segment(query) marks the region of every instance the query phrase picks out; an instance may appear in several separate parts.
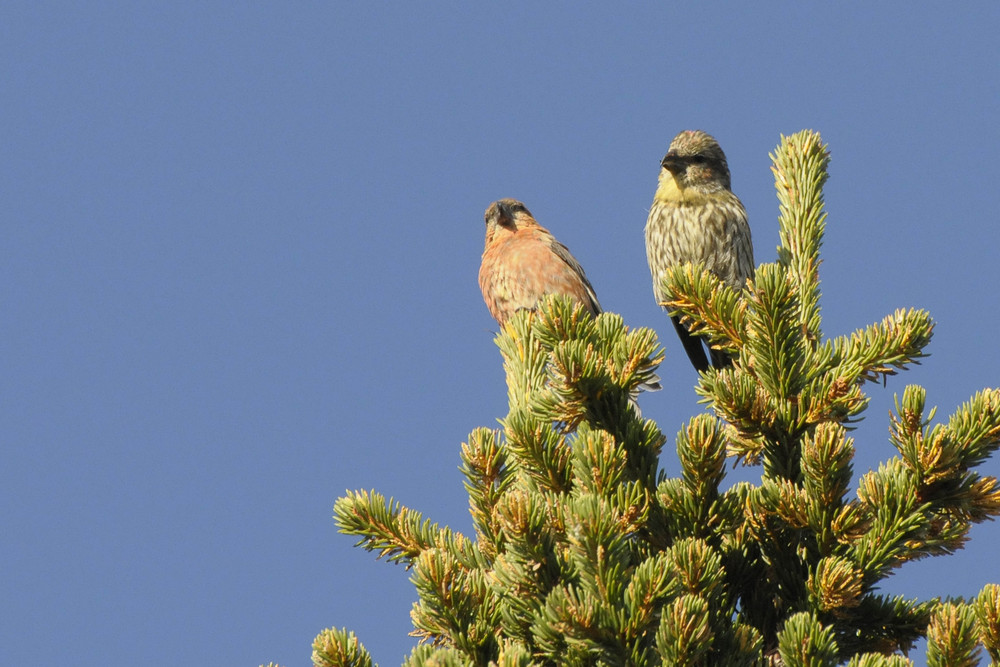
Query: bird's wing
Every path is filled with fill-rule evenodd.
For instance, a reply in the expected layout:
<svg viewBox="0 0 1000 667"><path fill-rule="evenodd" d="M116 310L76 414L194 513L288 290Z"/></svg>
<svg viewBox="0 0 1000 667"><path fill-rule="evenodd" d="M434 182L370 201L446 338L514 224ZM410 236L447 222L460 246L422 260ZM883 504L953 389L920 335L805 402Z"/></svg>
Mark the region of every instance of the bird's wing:
<svg viewBox="0 0 1000 667"><path fill-rule="evenodd" d="M739 199L734 196L737 206L735 206L733 220L735 231L733 239L736 263L736 276L738 284L733 286L741 289L745 286L746 280L754 277L755 267L752 239L746 211Z"/></svg>
<svg viewBox="0 0 1000 667"><path fill-rule="evenodd" d="M569 251L567 247L556 240L552 238L550 249L557 257L571 269L572 273L579 282L579 286L576 291L582 289L584 293L576 295L590 310L593 315L597 315L603 312L593 288L586 276L582 266Z"/></svg>

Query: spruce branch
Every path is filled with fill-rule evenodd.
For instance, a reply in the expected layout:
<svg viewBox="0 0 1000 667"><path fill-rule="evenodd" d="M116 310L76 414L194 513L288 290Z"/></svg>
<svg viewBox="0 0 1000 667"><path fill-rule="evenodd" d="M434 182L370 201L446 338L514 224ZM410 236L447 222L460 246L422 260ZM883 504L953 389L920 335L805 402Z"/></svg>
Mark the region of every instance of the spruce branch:
<svg viewBox="0 0 1000 667"><path fill-rule="evenodd" d="M501 420L507 436L507 448L515 471L522 479L529 480L538 488L559 492L568 491L571 485L570 450L564 434L553 429L550 421L544 421L531 411L531 406L513 406L507 417ZM536 392L535 399L536 403L542 400Z"/></svg>
<svg viewBox="0 0 1000 667"><path fill-rule="evenodd" d="M851 460L853 456L853 442L845 436L845 429L838 424L824 423L818 426L815 431L804 438L801 465L804 489L808 498L806 509L808 524L814 532L819 554L830 555L837 545L837 536L834 530L835 520L842 510L852 476Z"/></svg>
<svg viewBox="0 0 1000 667"><path fill-rule="evenodd" d="M370 655L354 634L344 629L327 629L320 633L313 642L312 655L313 664L317 667L372 667L373 663Z"/></svg>
<svg viewBox="0 0 1000 667"><path fill-rule="evenodd" d="M378 551L378 558L385 557L389 562L400 563L410 567L415 559L425 550L437 547L446 548L461 554L466 560L475 561L480 557L474 544L459 533L454 533L448 528L442 529L428 519L424 519L420 513L409 509L392 499L388 499L376 492L363 491L349 492L345 497L338 499L335 505L334 514L338 527L342 533L362 537L356 544L368 551Z"/></svg>
<svg viewBox="0 0 1000 667"><path fill-rule="evenodd" d="M933 610L938 604L937 600L922 602L908 600L901 596L890 598L869 593L863 596L858 606L853 610L850 624L838 623L838 638L842 651L853 652L876 651L882 653L889 653L895 651L909 651L917 639L923 635Z"/></svg>
<svg viewBox="0 0 1000 667"><path fill-rule="evenodd" d="M789 617L778 635L778 651L785 667L834 667L837 663L838 649L833 632L829 627L825 627L815 616L806 612L799 612Z"/></svg>
<svg viewBox="0 0 1000 667"><path fill-rule="evenodd" d="M494 655L497 649L494 629L498 622L497 601L482 569L465 567L453 554L439 548L421 552L416 561L412 578L420 599L411 612L415 630L412 634L435 645L457 648L467 655Z"/></svg>
<svg viewBox="0 0 1000 667"><path fill-rule="evenodd" d="M514 479L507 461L507 450L501 446L499 432L484 428L479 428L469 435L468 442L462 444L462 463L461 470L466 478L465 487L469 494L470 510L477 536L479 546L487 558L494 558L502 548L503 536L495 521L495 513L498 502Z"/></svg>
<svg viewBox="0 0 1000 667"><path fill-rule="evenodd" d="M799 393L809 378L806 367L807 341L801 334L802 326L798 317L800 302L795 285L790 282L787 275L776 265L763 265L758 270L753 287L747 298L749 305L747 317L746 348L749 358L748 362L772 400L786 401Z"/></svg>
<svg viewBox="0 0 1000 667"><path fill-rule="evenodd" d="M861 380L876 381L887 376L895 374L897 369L903 369L926 355L923 350L931 340L934 325L929 315L923 310L899 309L879 322L846 336L837 337L833 342L833 358L838 361L836 374L852 383Z"/></svg>
<svg viewBox="0 0 1000 667"><path fill-rule="evenodd" d="M913 662L907 658L903 656L894 655L888 656L876 653L864 653L853 657L847 664L847 667L912 667Z"/></svg>
<svg viewBox="0 0 1000 667"><path fill-rule="evenodd" d="M980 464L998 447L1000 431L1000 392L985 389L961 406L945 425L930 425L935 410L924 416L926 393L921 387L909 386L896 402L896 412L890 415L890 439L900 453L896 473L905 480L908 491L925 503L924 513L929 526L926 535L911 544L912 558L953 552L964 544L970 525L1000 515L1000 483L993 476L983 477L970 469Z"/></svg>
<svg viewBox="0 0 1000 667"><path fill-rule="evenodd" d="M976 394L953 414L947 425L947 435L958 447L959 464L962 469L967 469L980 464L1000 446L1000 389L986 389Z"/></svg>
<svg viewBox="0 0 1000 667"><path fill-rule="evenodd" d="M845 618L849 610L858 606L864 588L863 574L850 560L836 556L829 556L819 561L811 573L807 584L811 601L817 610Z"/></svg>
<svg viewBox="0 0 1000 667"><path fill-rule="evenodd" d="M666 298L660 304L672 316L678 316L692 334L707 336L714 347L737 353L743 346L744 321L746 308L737 291L698 264L683 263L669 268L665 274L661 289Z"/></svg>
<svg viewBox="0 0 1000 667"><path fill-rule="evenodd" d="M684 595L672 601L664 610L656 636L656 643L664 664L691 667L706 664L706 659L712 646L713 636L708 605L702 598L692 595Z"/></svg>
<svg viewBox="0 0 1000 667"><path fill-rule="evenodd" d="M1000 662L1000 587L996 584L987 584L974 602L974 608L979 631L979 638L994 664Z"/></svg>
<svg viewBox="0 0 1000 667"><path fill-rule="evenodd" d="M403 667L472 667L476 664L462 652L456 649L448 647L437 647L429 645L418 645L403 663Z"/></svg>
<svg viewBox="0 0 1000 667"><path fill-rule="evenodd" d="M781 243L778 247L778 264L786 268L790 279L797 289L800 322L807 339L815 344L821 339L819 297L819 254L825 229L826 214L824 210L822 188L827 178L830 155L828 148L822 141L818 132L804 130L794 135L781 137L781 144L771 156L779 205L779 234Z"/></svg>
<svg viewBox="0 0 1000 667"><path fill-rule="evenodd" d="M927 653L928 667L975 667L978 663L978 654L975 613L971 607L963 604L943 603L934 612L927 630Z"/></svg>

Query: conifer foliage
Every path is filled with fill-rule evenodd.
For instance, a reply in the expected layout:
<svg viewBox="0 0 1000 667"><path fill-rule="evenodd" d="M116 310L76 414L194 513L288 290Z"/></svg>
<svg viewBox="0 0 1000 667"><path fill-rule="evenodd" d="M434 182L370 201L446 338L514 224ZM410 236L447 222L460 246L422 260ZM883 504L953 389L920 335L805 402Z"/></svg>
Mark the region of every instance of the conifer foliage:
<svg viewBox="0 0 1000 667"><path fill-rule="evenodd" d="M667 440L655 423L641 417L630 399L663 358L653 331L627 328L618 314L592 315L560 298L548 298L537 313L518 313L497 336L507 376L510 410L498 430L476 428L462 447L462 463L476 535L462 536L375 492L356 491L337 501L334 516L341 531L360 538L359 545L410 569L419 600L411 611L415 635L423 641L405 660L405 665L685 665L891 666L912 664L902 653L925 635L928 665L976 665L984 650L994 662L1000 660L1000 586L988 585L975 600L924 601L880 595L878 585L905 561L951 553L963 545L971 525L1000 514L1000 483L975 470L1000 444L1000 390L978 392L945 422L935 424L922 387L906 386L891 418L890 437L899 455L854 480L850 426L865 410L864 384L896 373L923 357L934 326L927 312L901 309L849 336L827 339L821 332L819 265L825 222L822 193L830 154L817 133L806 131L784 138L772 157L780 208L780 243L776 262L761 265L745 293L737 292L697 266L679 266L666 278L667 308L736 357L733 367L702 373L697 390L713 413L694 416L674 438L682 470L660 471L659 455ZM337 629L321 632L314 644L313 662L321 666L370 666L372 660L354 633ZM761 484L739 483L723 490L727 457L761 468Z"/></svg>

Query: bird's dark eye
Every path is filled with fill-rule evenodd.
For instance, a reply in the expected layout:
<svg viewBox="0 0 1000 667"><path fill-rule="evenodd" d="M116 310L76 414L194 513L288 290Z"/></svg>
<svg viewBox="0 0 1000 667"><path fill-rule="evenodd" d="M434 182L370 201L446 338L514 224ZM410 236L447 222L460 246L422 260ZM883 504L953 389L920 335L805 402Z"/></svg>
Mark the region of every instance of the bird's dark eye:
<svg viewBox="0 0 1000 667"><path fill-rule="evenodd" d="M701 155L694 155L687 158L691 164L704 164L708 162L708 157Z"/></svg>

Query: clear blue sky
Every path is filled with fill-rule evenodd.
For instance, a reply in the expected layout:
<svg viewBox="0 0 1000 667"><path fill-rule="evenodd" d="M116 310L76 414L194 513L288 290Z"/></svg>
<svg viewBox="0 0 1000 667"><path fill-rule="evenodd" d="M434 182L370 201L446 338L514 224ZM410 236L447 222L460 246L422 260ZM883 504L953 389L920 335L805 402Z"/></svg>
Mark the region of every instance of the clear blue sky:
<svg viewBox="0 0 1000 667"><path fill-rule="evenodd" d="M0 214L3 220L0 267L0 413L2 510L0 663L14 665L206 665L309 664L311 639L324 627L352 627L382 665L398 665L412 646L408 612L416 596L403 568L376 561L335 530L331 506L346 489L373 488L461 531L471 527L458 463L460 444L471 430L506 414L505 386L491 321L476 285L486 205L499 197L519 197L581 260L605 308L659 332L666 351L663 392L642 397L643 410L671 437L697 411L693 372L652 296L642 232L661 157L680 129L701 128L715 135L728 155L735 189L749 211L758 262L774 260L777 212L768 155L784 132L820 130L833 155L822 271L826 334L841 335L902 307L926 307L939 323L925 364L870 389L872 406L857 431L856 471L864 472L895 453L887 441L887 411L907 383L924 384L942 420L979 388L1000 385L997 157L1000 143L1000 4L841 3L834 9L791 3L707 3L681 10L658 4L430 4L418 9L360 3L217 3L7 2L0 11ZM972 593L999 577L1000 524L979 525L963 553L904 567L885 589L915 597ZM676 472L675 454L668 450L662 466Z"/></svg>

